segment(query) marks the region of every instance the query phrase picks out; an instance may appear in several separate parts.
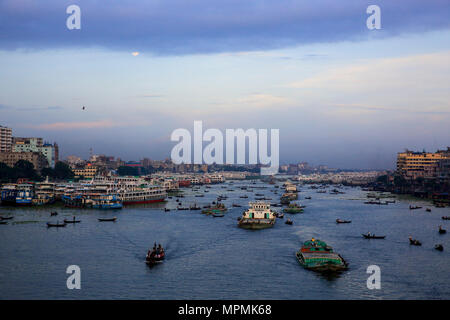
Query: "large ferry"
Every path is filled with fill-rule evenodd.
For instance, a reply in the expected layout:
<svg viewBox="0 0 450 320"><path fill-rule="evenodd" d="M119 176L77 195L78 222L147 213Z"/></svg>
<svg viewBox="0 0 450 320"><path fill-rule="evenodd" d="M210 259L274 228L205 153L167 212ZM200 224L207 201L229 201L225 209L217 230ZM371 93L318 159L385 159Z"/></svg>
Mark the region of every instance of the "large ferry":
<svg viewBox="0 0 450 320"><path fill-rule="evenodd" d="M304 268L320 272L336 272L346 270L348 267L348 265L342 257L338 254L334 252L332 248L323 241L316 239L312 238L311 240L305 242L301 248L296 254L297 259Z"/></svg>
<svg viewBox="0 0 450 320"><path fill-rule="evenodd" d="M119 200L121 200L124 205L152 203L157 202L161 202L165 200L167 196L165 189L157 185L151 185L141 178L129 177L96 177L89 182L92 191L97 192L102 192L106 194L115 194Z"/></svg>
<svg viewBox="0 0 450 320"><path fill-rule="evenodd" d="M14 184L6 184L2 186L1 195L1 204L4 205L15 205L16 203L16 199L18 190L16 189L16 185Z"/></svg>
<svg viewBox="0 0 450 320"><path fill-rule="evenodd" d="M249 202L249 209L244 212L238 223L239 227L247 229L262 229L271 227L275 224L276 216L274 212L270 208L270 204L266 202L259 201L255 202Z"/></svg>
<svg viewBox="0 0 450 320"><path fill-rule="evenodd" d="M32 200L32 204L35 205L39 205L52 204L55 200L55 183L49 182L47 177L47 179L43 182L37 183L35 185L35 192L34 197Z"/></svg>

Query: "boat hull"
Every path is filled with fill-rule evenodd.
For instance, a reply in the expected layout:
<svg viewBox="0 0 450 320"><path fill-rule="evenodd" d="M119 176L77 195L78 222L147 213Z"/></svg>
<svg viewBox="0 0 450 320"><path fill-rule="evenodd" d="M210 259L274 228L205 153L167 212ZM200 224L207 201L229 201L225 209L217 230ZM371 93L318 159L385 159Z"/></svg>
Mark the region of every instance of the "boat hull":
<svg viewBox="0 0 450 320"><path fill-rule="evenodd" d="M238 226L241 228L246 229L256 230L270 228L274 226L275 222L275 220L263 219L241 219L239 222Z"/></svg>

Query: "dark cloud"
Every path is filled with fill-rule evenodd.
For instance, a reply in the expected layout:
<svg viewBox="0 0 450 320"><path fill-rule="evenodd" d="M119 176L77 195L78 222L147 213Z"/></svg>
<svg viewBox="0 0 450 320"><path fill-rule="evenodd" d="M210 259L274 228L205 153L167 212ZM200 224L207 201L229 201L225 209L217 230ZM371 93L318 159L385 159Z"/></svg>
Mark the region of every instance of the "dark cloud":
<svg viewBox="0 0 450 320"><path fill-rule="evenodd" d="M420 32L450 28L450 2L446 0L379 0L375 3L380 6L382 11L382 30L370 31L366 28L366 8L374 1L356 0L298 0L274 1L250 0L191 0L138 1L124 0L85 1L69 0L0 0L0 49L12 50L19 49L35 49L91 47L98 46L115 50L138 51L162 55L173 55L273 49L290 46L320 42L332 42L346 40L357 41L376 36L383 37L406 33ZM80 5L82 13L81 30L67 30L66 25L66 8L73 4Z"/></svg>

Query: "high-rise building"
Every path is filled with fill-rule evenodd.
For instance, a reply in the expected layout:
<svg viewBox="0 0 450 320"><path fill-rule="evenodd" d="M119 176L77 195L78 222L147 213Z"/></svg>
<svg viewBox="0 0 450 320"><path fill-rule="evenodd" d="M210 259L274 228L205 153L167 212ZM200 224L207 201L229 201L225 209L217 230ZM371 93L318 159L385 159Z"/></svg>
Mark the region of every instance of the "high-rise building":
<svg viewBox="0 0 450 320"><path fill-rule="evenodd" d="M441 162L447 159L450 159L450 147L445 150L439 150L435 153L425 152L415 152L407 150L404 152L398 153L397 158L397 172L406 178L415 179L419 177L426 178L437 178L437 177Z"/></svg>
<svg viewBox="0 0 450 320"><path fill-rule="evenodd" d="M0 152L11 152L12 150L12 129L7 127L0 126Z"/></svg>

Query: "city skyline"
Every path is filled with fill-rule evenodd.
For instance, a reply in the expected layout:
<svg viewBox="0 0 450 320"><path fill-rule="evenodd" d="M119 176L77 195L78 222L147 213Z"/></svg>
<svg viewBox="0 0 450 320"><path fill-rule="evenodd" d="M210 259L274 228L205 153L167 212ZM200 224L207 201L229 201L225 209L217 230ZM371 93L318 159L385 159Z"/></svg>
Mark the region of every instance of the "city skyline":
<svg viewBox="0 0 450 320"><path fill-rule="evenodd" d="M207 128L280 128L280 163L284 164L302 161L331 167L365 169L394 169L396 153L405 149L433 151L446 148L450 139L450 112L448 83L450 78L449 14L444 1L430 1L425 11L419 1L379 2L382 14L382 30L368 30L365 26L367 1L336 4L327 0L314 5L305 1L292 1L285 4L269 1L264 7L253 1L235 7L232 1L218 1L212 4L201 1L188 5L179 1L139 4L127 10L128 3L114 5L79 3L83 17L81 30L68 31L65 25L67 3L48 1L34 7L25 1L5 1L0 4L0 30L9 35L0 41L0 65L2 70L0 100L1 125L13 128L13 136L37 136L59 144L62 158L72 154L87 158L91 147L95 153L112 155L127 160L168 158L173 145L169 134L178 127L192 130L193 120L202 120ZM25 21L31 22L24 28L16 28Z"/></svg>

